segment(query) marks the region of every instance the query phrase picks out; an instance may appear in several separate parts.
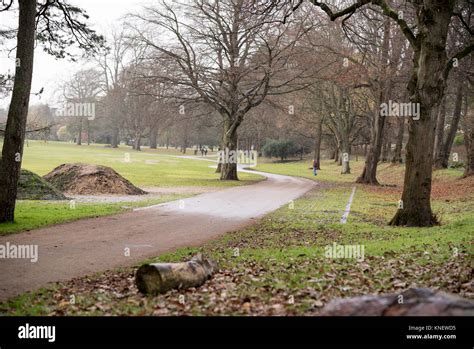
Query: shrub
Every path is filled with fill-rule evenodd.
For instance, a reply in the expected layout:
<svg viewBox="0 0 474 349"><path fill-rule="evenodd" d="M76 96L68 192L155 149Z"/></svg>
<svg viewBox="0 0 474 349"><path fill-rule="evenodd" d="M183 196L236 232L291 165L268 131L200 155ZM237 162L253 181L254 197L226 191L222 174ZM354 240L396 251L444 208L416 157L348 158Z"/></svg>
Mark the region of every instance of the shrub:
<svg viewBox="0 0 474 349"><path fill-rule="evenodd" d="M262 150L265 157L274 158L280 158L282 162L290 157L295 156L299 151L299 149L292 140L268 140Z"/></svg>

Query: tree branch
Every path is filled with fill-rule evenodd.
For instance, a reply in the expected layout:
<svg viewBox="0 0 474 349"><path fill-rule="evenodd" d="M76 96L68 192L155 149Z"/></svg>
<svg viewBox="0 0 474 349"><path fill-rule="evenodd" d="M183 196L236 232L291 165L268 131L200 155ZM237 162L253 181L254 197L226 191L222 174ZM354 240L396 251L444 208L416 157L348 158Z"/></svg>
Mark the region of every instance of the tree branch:
<svg viewBox="0 0 474 349"><path fill-rule="evenodd" d="M470 44L465 47L453 56L448 62L445 68L444 73L444 78L447 79L449 75L450 72L454 66L455 63L468 55L474 50L474 42L471 42Z"/></svg>
<svg viewBox="0 0 474 349"><path fill-rule="evenodd" d="M410 43L414 50L419 50L419 45L418 41L416 37L406 22L395 10L391 8L385 0L357 0L357 2L350 6L346 7L346 8L336 12L333 12L327 4L318 1L312 0L308 0L312 4L319 7L330 17L331 21L334 21L340 17L347 16L344 21L351 17L356 10L364 6L369 4L373 4L379 6L382 10L385 15L393 19L399 26L403 33Z"/></svg>

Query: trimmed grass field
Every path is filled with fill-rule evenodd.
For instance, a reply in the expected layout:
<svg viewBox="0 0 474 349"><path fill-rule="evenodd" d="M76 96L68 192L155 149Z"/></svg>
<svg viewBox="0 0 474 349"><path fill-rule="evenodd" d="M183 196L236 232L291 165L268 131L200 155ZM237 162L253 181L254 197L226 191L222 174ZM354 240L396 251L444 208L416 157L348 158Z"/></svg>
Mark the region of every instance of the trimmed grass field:
<svg viewBox="0 0 474 349"><path fill-rule="evenodd" d="M382 166L380 180L397 186L391 187L378 187L358 186L347 224L341 224L340 220L354 185L350 176L341 176L339 166L324 161L323 170L317 178L320 183L312 192L262 219L257 225L241 231L230 233L199 248L184 248L154 259L166 262L187 260L199 251L218 261L220 271L202 287L183 291L174 291L155 297L140 295L134 285L134 268L119 269L54 285L40 291L22 295L0 305L0 311L8 315L257 315L317 315L322 307L334 298L383 293L399 293L413 286L434 288L474 299L472 265L474 234L474 178L459 180L460 173L449 170L436 173L433 194L433 206L442 221L442 226L430 228L412 228L390 227L386 224L396 211L401 191L400 181L403 177L403 166ZM329 258L325 247L334 245L357 245L364 248L364 260ZM297 173L311 177L307 162L286 164L270 163L259 166L259 170L285 174ZM76 300L74 305L68 301L73 294ZM358 171L361 166L353 164L354 171ZM180 302L180 296L184 296L184 302Z"/></svg>
<svg viewBox="0 0 474 349"><path fill-rule="evenodd" d="M178 187L183 186L206 187L228 187L238 185L245 185L263 179L259 176L245 173L240 174L241 182L220 181L214 169L210 168L213 164L209 162L179 158L175 156L184 155L172 150L168 150L161 148L157 150L152 150L145 148L141 152L133 151L130 147L122 146L118 149L107 148L103 145L89 145L78 146L70 143L30 141L26 147L23 161L23 167L42 176L48 173L61 164L70 163L87 163L107 166L112 168L135 185L141 187ZM192 155L189 151L187 155ZM130 158L130 162L125 161Z"/></svg>

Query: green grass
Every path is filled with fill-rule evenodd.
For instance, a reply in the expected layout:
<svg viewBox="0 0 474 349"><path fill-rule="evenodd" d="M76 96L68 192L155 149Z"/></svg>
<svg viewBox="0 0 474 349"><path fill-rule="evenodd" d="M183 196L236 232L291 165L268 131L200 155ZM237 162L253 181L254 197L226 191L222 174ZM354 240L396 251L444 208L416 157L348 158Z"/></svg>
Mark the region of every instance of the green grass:
<svg viewBox="0 0 474 349"><path fill-rule="evenodd" d="M6 223L0 224L0 235L6 235L53 225L56 224L70 222L80 219L98 217L120 213L139 207L144 207L181 199L190 195L169 194L171 195L163 195L155 199L146 199L142 201L101 204L81 203L77 202L74 209L71 209L69 202L18 201L15 213L15 223Z"/></svg>
<svg viewBox="0 0 474 349"><path fill-rule="evenodd" d="M262 159L254 170L265 172L267 172L284 175L288 175L313 179L314 177L312 169L312 160L309 159L306 161L274 162L267 159ZM322 171L319 171L317 178L318 181L331 182L337 181L338 182L345 183L354 182L356 178L356 174L361 172L357 171L363 164L362 160L356 163L352 163L353 173L348 175L340 175L341 167L332 161L325 161L321 163ZM356 169L354 172L354 166Z"/></svg>
<svg viewBox="0 0 474 349"><path fill-rule="evenodd" d="M129 147L122 146L118 149L107 148L103 145L89 145L78 146L70 143L54 142L29 141L26 146L22 167L43 176L61 164L70 163L86 163L102 165L110 167L137 186L146 187L178 187L183 186L206 187L226 187L247 184L262 180L261 176L250 174L240 173L241 182L219 181L219 175L214 172L216 171L208 166L214 165L210 162L176 158L175 155L183 155L173 150L167 150L162 148L155 150L144 148L142 152L134 151ZM127 153L130 157L130 162L125 162ZM190 151L187 155L191 155Z"/></svg>
<svg viewBox="0 0 474 349"><path fill-rule="evenodd" d="M358 162L352 159L350 163L351 169L351 174L341 175L341 167L332 160L325 160L321 161L321 171L318 171L318 176L314 177L312 170L312 159L307 159L303 161L295 161L281 162L269 160L264 158L260 160L258 165L254 170L265 172L314 179L320 182L339 183L353 184L361 173L362 173L365 159L359 156ZM396 165L389 163L381 163L378 168L378 177L382 184L399 185L403 185L404 166ZM447 179L457 179L463 174L459 169L448 169L434 172L434 178L438 179L442 178Z"/></svg>
<svg viewBox="0 0 474 349"><path fill-rule="evenodd" d="M135 268L127 268L98 274L70 282L56 284L40 291L22 295L0 305L0 311L8 315L258 315L317 315L322 307L334 298L383 293L399 293L411 287L428 287L442 290L469 298L474 298L471 286L474 220L472 216L474 197L466 194L462 200L434 200L433 205L441 215L443 225L431 228L412 228L390 227L386 224L397 209L397 193L358 185L351 212L347 224L341 224L340 220L353 187L353 183L344 183L335 178L333 183L325 182L303 197L264 218L255 226L228 234L199 248L184 248L158 257L151 261L174 262L188 260L192 255L201 252L217 261L221 270L201 288L170 292L157 296L144 296L139 294L133 284ZM334 244L364 246L364 262L358 262L353 259L330 259L325 254L325 247ZM286 174L302 164L267 164L266 170ZM453 181L458 180L448 172L436 175L444 180ZM67 301L72 293L78 302L72 305ZM179 297L185 295L185 304L179 304ZM396 166L392 172L401 171ZM324 168L331 168L329 163Z"/></svg>

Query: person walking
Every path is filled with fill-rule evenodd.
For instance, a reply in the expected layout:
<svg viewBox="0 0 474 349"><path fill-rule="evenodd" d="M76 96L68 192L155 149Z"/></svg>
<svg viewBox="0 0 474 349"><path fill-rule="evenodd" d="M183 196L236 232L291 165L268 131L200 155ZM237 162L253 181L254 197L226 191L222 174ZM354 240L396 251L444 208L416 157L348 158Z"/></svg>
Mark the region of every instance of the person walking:
<svg viewBox="0 0 474 349"><path fill-rule="evenodd" d="M317 176L318 164L317 160L315 158L313 161L313 172L314 176Z"/></svg>

